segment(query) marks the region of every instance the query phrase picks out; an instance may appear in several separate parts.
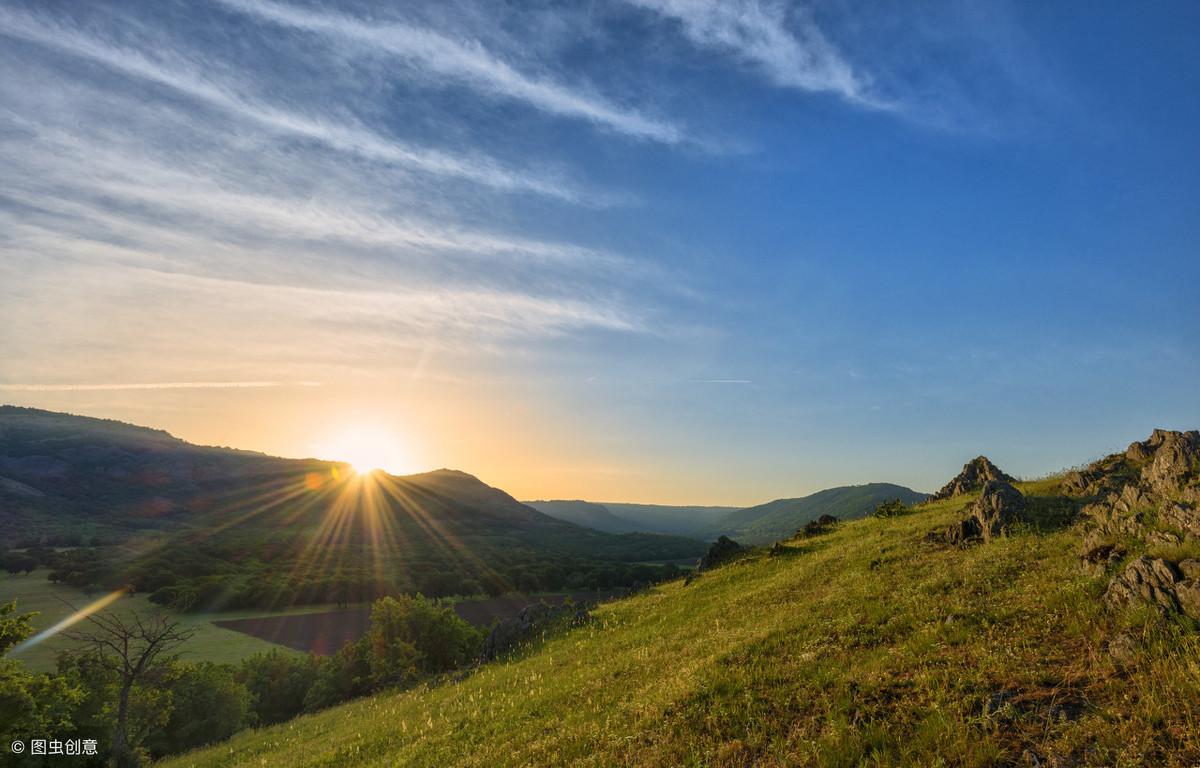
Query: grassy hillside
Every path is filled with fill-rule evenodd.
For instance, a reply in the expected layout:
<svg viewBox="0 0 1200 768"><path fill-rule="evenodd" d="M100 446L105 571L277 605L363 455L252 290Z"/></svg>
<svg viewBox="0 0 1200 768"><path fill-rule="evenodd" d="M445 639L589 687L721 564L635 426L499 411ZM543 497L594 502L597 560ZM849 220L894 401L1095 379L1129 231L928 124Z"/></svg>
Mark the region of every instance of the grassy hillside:
<svg viewBox="0 0 1200 768"><path fill-rule="evenodd" d="M700 533L703 539L714 539L721 535L728 535L742 543L763 544L789 537L806 524L824 515L831 515L843 520L856 519L868 515L882 502L898 498L905 504L917 503L925 499L926 495L903 486L886 483L872 483L858 486L844 486L824 490L799 498L779 499L760 505L731 512L715 520Z"/></svg>
<svg viewBox="0 0 1200 768"><path fill-rule="evenodd" d="M1183 619L1158 620L1148 611L1106 611L1099 596L1104 580L1082 575L1076 556L1081 532L1064 524L1070 504L1050 497L1055 481L1020 485L1032 503L1032 521L1009 537L964 549L924 542L925 533L960 519L965 497L938 502L901 517L848 522L827 535L791 542L777 555L761 551L710 572L600 607L590 625L550 638L520 657L487 665L460 679L364 700L253 733L167 763L174 766L289 766L704 765L1191 765L1200 759L1200 642Z"/></svg>

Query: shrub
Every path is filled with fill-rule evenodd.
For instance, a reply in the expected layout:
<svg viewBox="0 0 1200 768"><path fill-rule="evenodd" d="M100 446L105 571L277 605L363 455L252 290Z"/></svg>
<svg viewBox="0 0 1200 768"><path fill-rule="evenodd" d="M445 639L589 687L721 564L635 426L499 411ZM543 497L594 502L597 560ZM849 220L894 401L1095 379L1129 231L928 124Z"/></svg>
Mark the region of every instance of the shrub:
<svg viewBox="0 0 1200 768"><path fill-rule="evenodd" d="M906 513L910 510L903 504L899 498L879 503L874 512L874 516L880 518L886 518L895 517Z"/></svg>

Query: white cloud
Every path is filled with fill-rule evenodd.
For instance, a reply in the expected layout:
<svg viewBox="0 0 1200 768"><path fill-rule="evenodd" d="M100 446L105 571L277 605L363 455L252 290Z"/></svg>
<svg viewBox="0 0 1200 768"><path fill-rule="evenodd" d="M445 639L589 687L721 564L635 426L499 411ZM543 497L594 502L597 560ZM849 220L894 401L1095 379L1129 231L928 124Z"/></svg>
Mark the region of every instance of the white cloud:
<svg viewBox="0 0 1200 768"><path fill-rule="evenodd" d="M532 77L521 72L476 41L458 41L430 29L399 23L369 23L351 16L319 12L265 0L217 0L226 6L273 23L338 40L365 54L381 53L419 65L426 75L465 83L483 93L521 101L547 113L584 120L628 136L670 144L682 143L686 138L684 132L672 123L644 115L640 111L615 105L598 95L565 85L547 77Z"/></svg>
<svg viewBox="0 0 1200 768"><path fill-rule="evenodd" d="M74 56L87 59L129 76L169 88L236 118L250 122L277 133L318 142L335 150L437 176L459 178L502 190L530 192L575 202L588 202L580 191L559 180L511 169L488 157L457 152L452 154L410 145L376 132L361 124L331 121L317 116L280 108L216 78L199 74L200 68L178 56L159 54L151 58L137 51L86 35L64 25L23 14L0 12L0 33L21 39Z"/></svg>
<svg viewBox="0 0 1200 768"><path fill-rule="evenodd" d="M292 198L267 193L242 191L195 172L166 166L131 148L92 142L58 132L34 129L38 137L17 146L0 145L0 158L12 172L9 194L20 193L24 202L63 216L84 217L130 232L152 227L158 237L178 236L180 227L250 233L289 242L321 241L398 250L400 254L439 253L473 261L514 260L584 269L638 271L640 266L625 257L574 244L490 233L444 222L400 219L373 208L347 190L339 190L339 202L310 197ZM175 223L169 229L114 215L113 204L170 215Z"/></svg>
<svg viewBox="0 0 1200 768"><path fill-rule="evenodd" d="M698 46L724 51L757 68L775 85L807 91L832 93L854 103L874 108L885 108L885 104L872 96L866 76L855 69L829 40L808 13L801 8L789 15L779 3L760 0L627 0L633 4L677 22L687 38Z"/></svg>

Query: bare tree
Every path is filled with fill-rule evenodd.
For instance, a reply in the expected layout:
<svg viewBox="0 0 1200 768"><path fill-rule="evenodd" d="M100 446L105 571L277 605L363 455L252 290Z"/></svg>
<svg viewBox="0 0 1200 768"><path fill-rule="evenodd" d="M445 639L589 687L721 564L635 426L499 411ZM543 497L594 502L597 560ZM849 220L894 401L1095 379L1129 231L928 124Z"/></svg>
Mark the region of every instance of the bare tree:
<svg viewBox="0 0 1200 768"><path fill-rule="evenodd" d="M135 612L125 617L112 614L91 616L87 619L94 629L69 633L72 638L91 647L102 667L113 673L118 683L117 706L113 732L112 753L117 768L137 768L140 764L139 748L149 733L153 721L135 725L130 723L130 697L136 686L153 682L176 656L178 648L194 635L195 630L184 630L166 615L158 613L146 617Z"/></svg>

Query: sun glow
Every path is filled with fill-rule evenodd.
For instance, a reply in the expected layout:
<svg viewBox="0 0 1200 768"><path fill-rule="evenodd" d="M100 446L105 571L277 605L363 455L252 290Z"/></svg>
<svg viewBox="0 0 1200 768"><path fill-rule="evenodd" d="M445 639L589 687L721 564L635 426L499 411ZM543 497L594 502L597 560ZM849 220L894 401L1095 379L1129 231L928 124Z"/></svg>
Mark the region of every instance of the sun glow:
<svg viewBox="0 0 1200 768"><path fill-rule="evenodd" d="M406 474L415 471L413 456L401 439L386 429L364 426L346 428L330 440L316 446L318 458L348 463L356 474L367 474L379 470L394 474Z"/></svg>

